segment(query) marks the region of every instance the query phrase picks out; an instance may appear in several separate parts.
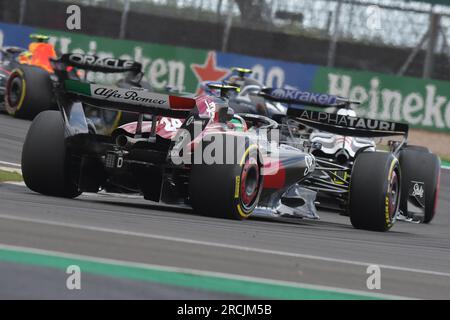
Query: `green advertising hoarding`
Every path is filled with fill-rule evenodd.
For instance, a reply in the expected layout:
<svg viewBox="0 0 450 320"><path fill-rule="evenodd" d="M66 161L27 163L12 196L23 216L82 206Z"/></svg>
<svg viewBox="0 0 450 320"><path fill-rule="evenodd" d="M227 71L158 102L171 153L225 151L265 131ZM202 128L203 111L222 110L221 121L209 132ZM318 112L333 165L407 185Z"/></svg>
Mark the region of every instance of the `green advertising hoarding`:
<svg viewBox="0 0 450 320"><path fill-rule="evenodd" d="M358 115L363 116L395 121L404 121L415 127L429 130L450 132L450 82L429 80L407 77L402 77L373 73L321 67L317 70L312 88L319 92L326 92L356 100L361 101L361 106L358 110Z"/></svg>

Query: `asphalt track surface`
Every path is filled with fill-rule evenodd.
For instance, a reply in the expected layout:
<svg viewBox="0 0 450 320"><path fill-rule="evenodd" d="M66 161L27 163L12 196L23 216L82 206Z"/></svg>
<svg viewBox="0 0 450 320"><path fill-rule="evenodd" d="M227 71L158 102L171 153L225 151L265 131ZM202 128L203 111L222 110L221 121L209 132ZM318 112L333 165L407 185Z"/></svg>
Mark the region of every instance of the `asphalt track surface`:
<svg viewBox="0 0 450 320"><path fill-rule="evenodd" d="M153 266L164 269L177 268L178 272L192 272L201 276L213 273L228 279L246 278L256 281L334 290L422 299L450 299L450 170L442 170L440 196L437 215L430 225L397 222L390 232L380 233L353 229L348 218L329 212L319 212L321 221L250 219L246 221L233 221L197 216L188 209L163 206L134 197L100 194L88 194L72 200L47 197L32 192L23 185L0 184L0 299L23 298L101 299L105 298L146 299L231 299L256 297L243 289L229 291L198 286L180 286L152 281L140 281L126 277L116 277L100 272L83 274L82 290L67 290L65 286L67 275L63 269L56 269L35 257L14 256L14 252L41 249L44 256L72 254L89 259ZM0 115L0 162L20 163L21 146L30 123ZM381 290L368 290L366 283L368 277L367 266L377 264L381 271Z"/></svg>

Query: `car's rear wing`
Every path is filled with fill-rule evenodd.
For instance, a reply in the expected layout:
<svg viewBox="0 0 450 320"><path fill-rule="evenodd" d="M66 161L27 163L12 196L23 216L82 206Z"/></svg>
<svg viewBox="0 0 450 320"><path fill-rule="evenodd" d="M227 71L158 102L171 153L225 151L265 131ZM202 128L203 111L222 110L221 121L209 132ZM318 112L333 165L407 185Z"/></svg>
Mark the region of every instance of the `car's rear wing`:
<svg viewBox="0 0 450 320"><path fill-rule="evenodd" d="M333 95L322 93L317 93L306 91L292 89L274 88L265 88L261 90L260 95L269 100L290 104L295 105L303 105L319 107L333 107L342 108L347 107L351 104L359 104L359 101L354 101Z"/></svg>
<svg viewBox="0 0 450 320"><path fill-rule="evenodd" d="M54 63L61 64L65 67L70 66L89 71L99 72L106 73L114 73L133 72L137 73L141 72L142 65L136 61L119 59L108 57L100 57L93 55L73 53L68 53L60 56L59 58L54 60Z"/></svg>
<svg viewBox="0 0 450 320"><path fill-rule="evenodd" d="M15 46L3 46L5 47L0 47L0 53L1 53L6 56L15 56L27 50L24 48L19 47Z"/></svg>
<svg viewBox="0 0 450 320"><path fill-rule="evenodd" d="M287 111L287 116L293 118L304 125L318 130L330 132L335 134L362 137L381 137L399 135L407 136L409 128L407 124L382 120L362 118L345 115L340 115L336 113L331 113L320 111L308 110L290 106Z"/></svg>
<svg viewBox="0 0 450 320"><path fill-rule="evenodd" d="M127 89L110 86L83 82L76 80L64 80L63 87L64 94L71 96L80 101L99 108L112 109L143 114L149 114L183 118L186 117L190 110L196 107L196 100L191 98L177 96L150 92L139 88L133 88Z"/></svg>

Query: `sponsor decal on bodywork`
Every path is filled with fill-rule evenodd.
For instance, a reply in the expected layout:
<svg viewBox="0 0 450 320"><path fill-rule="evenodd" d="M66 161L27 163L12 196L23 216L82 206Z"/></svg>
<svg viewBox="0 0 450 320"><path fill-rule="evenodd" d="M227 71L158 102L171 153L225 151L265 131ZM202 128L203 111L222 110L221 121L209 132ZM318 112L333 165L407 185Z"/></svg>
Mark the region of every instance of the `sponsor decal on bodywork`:
<svg viewBox="0 0 450 320"><path fill-rule="evenodd" d="M70 65L93 70L105 71L114 72L123 72L133 70L141 70L141 64L131 60L116 59L111 57L100 57L92 55L86 54L70 53L72 54L65 54L61 56L60 60Z"/></svg>
<svg viewBox="0 0 450 320"><path fill-rule="evenodd" d="M409 196L415 199L417 203L420 207L424 207L425 205L425 200L424 183L422 182L416 181L412 181L410 182L409 191Z"/></svg>
<svg viewBox="0 0 450 320"><path fill-rule="evenodd" d="M66 90L78 94L102 100L127 104L137 105L147 107L167 109L175 109L188 110L195 107L195 100L189 98L173 96L145 91L143 90L126 89L110 86L85 83L73 80L65 80L65 86Z"/></svg>
<svg viewBox="0 0 450 320"><path fill-rule="evenodd" d="M278 88L269 88L263 90L264 93L268 98L279 101L294 104L302 104L320 106L332 106L336 105L338 99L336 96L323 93L317 93L299 90Z"/></svg>
<svg viewBox="0 0 450 320"><path fill-rule="evenodd" d="M131 90L99 85L91 85L91 96L97 98L114 101L120 102L124 102L134 104L140 104L155 105L165 107L169 107L168 100L168 96L166 95L152 93L142 92Z"/></svg>
<svg viewBox="0 0 450 320"><path fill-rule="evenodd" d="M301 121L312 126L315 124L325 124L331 126L352 129L387 132L393 133L406 133L409 127L405 124L386 121L382 120L362 118L317 111L298 109L294 107L288 108L288 115L297 117Z"/></svg>

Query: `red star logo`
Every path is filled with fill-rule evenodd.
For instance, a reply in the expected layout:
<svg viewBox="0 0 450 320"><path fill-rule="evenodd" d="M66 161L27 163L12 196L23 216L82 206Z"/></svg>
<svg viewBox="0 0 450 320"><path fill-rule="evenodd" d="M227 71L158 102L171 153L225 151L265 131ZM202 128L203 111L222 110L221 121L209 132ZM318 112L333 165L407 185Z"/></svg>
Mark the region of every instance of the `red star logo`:
<svg viewBox="0 0 450 320"><path fill-rule="evenodd" d="M203 93L203 89L200 87L200 83L206 81L220 81L226 77L229 73L228 69L217 67L216 54L214 51L210 51L204 64L202 65L195 64L191 64L191 68L197 78L199 83L196 94L198 95Z"/></svg>

